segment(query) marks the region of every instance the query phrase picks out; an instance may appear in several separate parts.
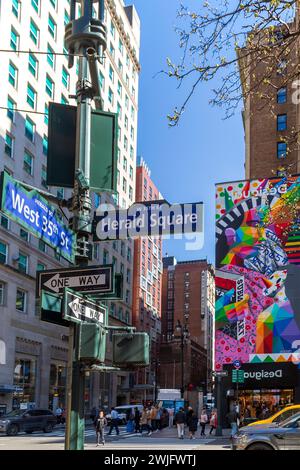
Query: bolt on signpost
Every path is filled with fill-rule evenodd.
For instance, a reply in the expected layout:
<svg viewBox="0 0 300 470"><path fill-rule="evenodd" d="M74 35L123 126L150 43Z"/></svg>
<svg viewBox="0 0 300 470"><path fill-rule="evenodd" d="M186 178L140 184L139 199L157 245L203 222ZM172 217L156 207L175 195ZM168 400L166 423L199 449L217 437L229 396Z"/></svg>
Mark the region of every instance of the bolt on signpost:
<svg viewBox="0 0 300 470"><path fill-rule="evenodd" d="M98 80L96 61L106 48L106 29L104 25L104 0L71 0L71 20L65 29L65 40L69 53L69 68L74 65L74 54L79 55L79 75L76 88L77 110L76 137L75 170L72 211L73 212L72 227L77 234L77 243L76 264L81 267L88 265L89 237L91 233L91 208L90 187L89 183L90 175L91 103L95 97L96 107L101 107L100 91ZM69 361L69 367L72 360L72 375L69 368L68 378L71 379L68 384L67 421L65 443L65 450L84 450L84 394L85 376L79 360L80 325L70 323ZM93 7L95 3L99 4L98 18L93 18ZM80 4L82 11L82 16L76 19L76 4ZM92 83L88 80L90 75Z"/></svg>

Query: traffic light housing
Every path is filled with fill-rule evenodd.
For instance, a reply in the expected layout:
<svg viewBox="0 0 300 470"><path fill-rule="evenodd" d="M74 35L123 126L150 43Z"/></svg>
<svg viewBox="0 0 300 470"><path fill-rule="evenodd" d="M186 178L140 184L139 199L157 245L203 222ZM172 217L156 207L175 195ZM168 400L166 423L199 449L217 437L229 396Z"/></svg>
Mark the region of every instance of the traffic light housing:
<svg viewBox="0 0 300 470"><path fill-rule="evenodd" d="M81 323L80 328L80 336L79 355L79 359L83 361L98 363L104 363L105 359L106 343L106 331L100 324L96 323Z"/></svg>
<svg viewBox="0 0 300 470"><path fill-rule="evenodd" d="M150 347L149 336L147 333L114 333L112 337L113 341L113 361L114 365L126 367L131 366L146 366L150 364L149 355L149 351Z"/></svg>

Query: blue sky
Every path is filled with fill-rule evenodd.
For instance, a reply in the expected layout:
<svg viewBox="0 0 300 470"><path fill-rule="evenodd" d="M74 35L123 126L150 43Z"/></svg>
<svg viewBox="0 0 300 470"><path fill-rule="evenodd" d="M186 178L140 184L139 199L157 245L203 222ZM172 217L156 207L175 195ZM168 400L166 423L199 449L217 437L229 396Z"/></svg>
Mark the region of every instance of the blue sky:
<svg viewBox="0 0 300 470"><path fill-rule="evenodd" d="M151 176L160 191L169 202L190 202L203 201L205 205L205 237L203 249L196 251L186 251L184 241L173 240L164 242L164 254L173 255L179 260L188 260L208 257L209 261L214 262L214 223L215 217L214 204L215 200L214 187L215 183L240 179L244 179L244 133L240 111L228 120L223 120L224 111L210 107L208 101L211 96L211 85L200 86L189 105L178 126L174 128L168 128L167 115L172 112L176 105L180 105L185 96L186 89L178 90L175 83L165 75L156 73L166 68L166 58L180 57L178 38L174 30L177 11L180 4L179 0L134 0L126 4L134 3L141 20L141 50L140 55L141 67L139 97L138 154L143 156L152 171ZM198 9L201 4L199 0L188 0L186 4Z"/></svg>

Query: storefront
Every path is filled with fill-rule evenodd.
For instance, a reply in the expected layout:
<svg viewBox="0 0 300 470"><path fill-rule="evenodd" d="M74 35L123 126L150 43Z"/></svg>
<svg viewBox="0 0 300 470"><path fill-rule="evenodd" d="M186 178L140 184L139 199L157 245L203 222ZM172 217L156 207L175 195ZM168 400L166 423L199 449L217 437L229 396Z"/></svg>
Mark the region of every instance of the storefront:
<svg viewBox="0 0 300 470"><path fill-rule="evenodd" d="M62 408L66 408L66 388L67 370L66 363L57 361L50 364L50 370L49 393L49 409L55 411L58 407Z"/></svg>
<svg viewBox="0 0 300 470"><path fill-rule="evenodd" d="M244 372L244 383L237 384L232 382L232 370L235 368L231 365L225 365L223 369L228 371L228 376L222 379L222 396L226 396L226 409L223 410L223 417L234 406L239 403L239 413L243 416L247 407L252 419L263 418L274 413L288 404L299 403L299 378L300 374L297 366L291 363L247 364L243 364L241 368Z"/></svg>
<svg viewBox="0 0 300 470"><path fill-rule="evenodd" d="M24 357L17 357L15 361L14 374L14 381L13 402L12 409L24 408L28 408L34 406L36 399L36 388L37 366L37 362L36 358Z"/></svg>

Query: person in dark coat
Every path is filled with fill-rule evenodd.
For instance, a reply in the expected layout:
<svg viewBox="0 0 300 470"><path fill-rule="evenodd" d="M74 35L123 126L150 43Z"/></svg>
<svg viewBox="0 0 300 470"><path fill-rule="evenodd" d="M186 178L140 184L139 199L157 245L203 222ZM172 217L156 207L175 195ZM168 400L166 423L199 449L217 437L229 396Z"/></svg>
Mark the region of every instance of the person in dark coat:
<svg viewBox="0 0 300 470"><path fill-rule="evenodd" d="M135 427L135 433L140 432L141 432L141 428L140 424L141 414L138 408L139 407L135 407L134 417Z"/></svg>
<svg viewBox="0 0 300 470"><path fill-rule="evenodd" d="M195 434L197 430L198 424L198 418L194 410L193 409L189 409L189 411L187 415L187 423L189 430L190 439L195 439Z"/></svg>

